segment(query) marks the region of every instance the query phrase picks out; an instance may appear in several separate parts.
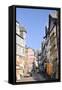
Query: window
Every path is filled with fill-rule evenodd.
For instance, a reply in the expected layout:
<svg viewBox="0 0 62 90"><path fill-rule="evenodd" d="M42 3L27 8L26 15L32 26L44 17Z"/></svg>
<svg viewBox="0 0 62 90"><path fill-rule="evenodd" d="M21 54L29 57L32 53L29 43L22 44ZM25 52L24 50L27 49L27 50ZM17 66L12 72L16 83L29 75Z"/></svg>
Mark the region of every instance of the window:
<svg viewBox="0 0 62 90"><path fill-rule="evenodd" d="M24 39L23 39L20 37L16 35L16 43L19 44L19 45L24 47L25 46Z"/></svg>
<svg viewBox="0 0 62 90"><path fill-rule="evenodd" d="M23 33L20 29L20 35L23 39Z"/></svg>

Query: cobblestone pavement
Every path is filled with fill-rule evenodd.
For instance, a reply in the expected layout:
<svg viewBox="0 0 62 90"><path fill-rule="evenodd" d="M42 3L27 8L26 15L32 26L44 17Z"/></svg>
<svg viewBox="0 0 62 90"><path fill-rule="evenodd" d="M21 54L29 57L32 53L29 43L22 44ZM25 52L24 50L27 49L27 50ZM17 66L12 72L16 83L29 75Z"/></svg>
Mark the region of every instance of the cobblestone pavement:
<svg viewBox="0 0 62 90"><path fill-rule="evenodd" d="M21 78L20 82L24 82L35 81L41 81L46 80L45 76L44 78L42 74L41 76L39 73L33 73L32 76L24 77Z"/></svg>

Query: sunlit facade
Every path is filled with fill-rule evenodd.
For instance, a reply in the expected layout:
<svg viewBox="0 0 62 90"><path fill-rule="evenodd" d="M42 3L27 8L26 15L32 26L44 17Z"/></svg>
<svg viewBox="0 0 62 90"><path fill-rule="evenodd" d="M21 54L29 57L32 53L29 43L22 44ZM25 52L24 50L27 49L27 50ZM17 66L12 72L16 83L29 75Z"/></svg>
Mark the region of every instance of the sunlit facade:
<svg viewBox="0 0 62 90"><path fill-rule="evenodd" d="M19 80L20 80L21 76L24 76L24 68L25 54L25 43L26 31L24 27L20 26L20 25L17 21L16 23L16 79Z"/></svg>

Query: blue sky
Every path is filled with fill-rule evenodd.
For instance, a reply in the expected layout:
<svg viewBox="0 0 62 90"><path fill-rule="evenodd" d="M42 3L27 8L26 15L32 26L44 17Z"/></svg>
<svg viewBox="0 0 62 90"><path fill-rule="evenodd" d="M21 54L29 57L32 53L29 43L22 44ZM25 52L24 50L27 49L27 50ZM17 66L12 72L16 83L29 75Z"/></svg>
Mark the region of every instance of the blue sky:
<svg viewBox="0 0 62 90"><path fill-rule="evenodd" d="M16 8L16 19L20 24L26 28L27 33L26 38L26 42L27 46L32 48L35 49L40 49L41 45L41 43L43 40L43 38L45 34L45 26L48 25L48 17L49 13L53 13L54 11L55 10L51 10L39 9L35 9L21 8Z"/></svg>

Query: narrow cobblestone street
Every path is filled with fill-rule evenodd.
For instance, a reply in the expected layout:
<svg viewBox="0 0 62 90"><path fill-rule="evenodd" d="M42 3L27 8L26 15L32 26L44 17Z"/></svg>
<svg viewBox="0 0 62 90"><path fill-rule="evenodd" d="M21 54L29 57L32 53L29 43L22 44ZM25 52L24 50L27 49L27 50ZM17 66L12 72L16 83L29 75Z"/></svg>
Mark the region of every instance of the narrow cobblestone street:
<svg viewBox="0 0 62 90"><path fill-rule="evenodd" d="M59 71L60 60L59 62L60 58L60 49L59 51L60 45L59 46L60 41L60 37L59 37L60 32L60 28L59 21L60 23L59 17L60 15L58 11L56 10L51 11L47 10L46 12L42 10L38 12L38 10L36 11L37 10L32 10L32 13L31 11L27 9L27 14L23 8L23 10L19 9L15 10L17 11L16 24L16 81L18 82L22 82L39 81L43 81L54 80L58 79L60 75L59 74L60 69ZM27 18L28 16L29 20L27 22ZM45 18L44 22L42 21L44 17L44 20ZM39 20L41 20L41 22L38 21ZM45 26L45 22L47 22L46 24ZM32 20L29 19L33 18L32 19ZM30 11L30 16L29 14ZM37 15L36 13L37 11ZM40 26L41 24L41 28ZM37 19L37 22L36 21ZM28 28L25 28L26 27ZM44 31L41 31L42 30Z"/></svg>
<svg viewBox="0 0 62 90"><path fill-rule="evenodd" d="M40 75L40 74L36 72L37 73L33 73L32 76L26 76L21 78L20 82L24 82L35 81L43 81L47 79L42 75Z"/></svg>

